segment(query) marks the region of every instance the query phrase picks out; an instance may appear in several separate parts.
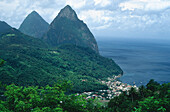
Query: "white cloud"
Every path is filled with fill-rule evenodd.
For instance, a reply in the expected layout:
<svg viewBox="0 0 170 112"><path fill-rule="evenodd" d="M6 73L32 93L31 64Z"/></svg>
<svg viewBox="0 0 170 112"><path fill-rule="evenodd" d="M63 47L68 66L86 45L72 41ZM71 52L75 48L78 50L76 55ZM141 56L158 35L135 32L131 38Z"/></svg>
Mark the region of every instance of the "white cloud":
<svg viewBox="0 0 170 112"><path fill-rule="evenodd" d="M80 16L79 14L80 19L85 20L89 20L89 19L93 21L93 22L102 23L107 23L112 20L112 16L113 12L112 11L104 10L88 10L86 11L81 11Z"/></svg>
<svg viewBox="0 0 170 112"><path fill-rule="evenodd" d="M130 2L128 2L120 3L119 6L122 10L123 11L127 10L134 11L136 9L143 9L144 8L143 4L142 4L138 2L139 3L132 1Z"/></svg>
<svg viewBox="0 0 170 112"><path fill-rule="evenodd" d="M16 0L10 3L4 1L0 1L0 12L3 14L10 16L10 15L12 12L12 10L16 10L17 6L18 8L19 3L20 2ZM7 13L8 13L8 14L7 15Z"/></svg>
<svg viewBox="0 0 170 112"><path fill-rule="evenodd" d="M113 13L112 11L104 10L88 10L86 11L81 11L80 15L79 13L79 18L86 22L86 23L93 24L92 29L101 29L108 28L111 24L113 18L112 17Z"/></svg>
<svg viewBox="0 0 170 112"><path fill-rule="evenodd" d="M133 10L138 9L146 11L158 11L163 10L170 7L170 1L168 0L128 0L130 1L123 2L119 4L119 6L122 10L123 11L128 10L135 11Z"/></svg>
<svg viewBox="0 0 170 112"><path fill-rule="evenodd" d="M163 1L157 0L157 2L151 2L146 5L145 10L159 10L157 11L162 10L163 10L170 7L170 1Z"/></svg>
<svg viewBox="0 0 170 112"><path fill-rule="evenodd" d="M77 9L81 8L86 5L86 0L66 0L66 5L68 5L72 6L72 7Z"/></svg>
<svg viewBox="0 0 170 112"><path fill-rule="evenodd" d="M105 7L111 4L113 2L110 0L94 0L95 6L98 5L102 6L100 7Z"/></svg>
<svg viewBox="0 0 170 112"><path fill-rule="evenodd" d="M93 30L101 30L109 28L111 25L111 23L103 25L94 27L90 28Z"/></svg>

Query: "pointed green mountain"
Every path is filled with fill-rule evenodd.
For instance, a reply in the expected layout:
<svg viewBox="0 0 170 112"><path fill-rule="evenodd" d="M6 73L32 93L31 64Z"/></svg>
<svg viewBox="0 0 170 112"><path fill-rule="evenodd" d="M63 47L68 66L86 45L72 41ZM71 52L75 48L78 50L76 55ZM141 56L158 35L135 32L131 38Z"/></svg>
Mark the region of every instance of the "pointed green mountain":
<svg viewBox="0 0 170 112"><path fill-rule="evenodd" d="M28 15L20 26L19 30L23 33L36 38L41 38L45 32L47 32L49 25L36 11L31 12L29 15Z"/></svg>
<svg viewBox="0 0 170 112"><path fill-rule="evenodd" d="M78 19L77 15L73 9L68 5L62 9L59 13L58 15L53 21L50 25L48 32L45 35L43 39L49 44L49 45L54 46L65 44L71 44L79 46L88 47L92 49L93 50L98 53L98 48L97 43L93 35L90 31L86 24L82 21Z"/></svg>
<svg viewBox="0 0 170 112"><path fill-rule="evenodd" d="M3 33L8 30L11 29L11 26L6 23L7 22L1 21L0 22L0 33Z"/></svg>

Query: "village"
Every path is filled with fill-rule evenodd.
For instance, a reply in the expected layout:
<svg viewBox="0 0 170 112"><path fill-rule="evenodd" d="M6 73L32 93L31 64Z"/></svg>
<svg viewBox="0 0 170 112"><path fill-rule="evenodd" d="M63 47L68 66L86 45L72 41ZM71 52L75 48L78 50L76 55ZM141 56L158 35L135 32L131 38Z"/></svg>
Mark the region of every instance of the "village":
<svg viewBox="0 0 170 112"><path fill-rule="evenodd" d="M85 92L81 94L83 95L87 95L86 99L88 99L93 98L91 99L97 98L101 100L109 100L115 97L120 95L122 92L127 92L128 94L128 92L132 87L136 89L137 91L138 89L138 87L134 84L135 85L130 85L125 83L121 83L123 82L116 80L122 76L120 74L119 76L115 76L112 78L108 78L108 80L106 81L101 81L102 84L106 84L108 87L108 89L106 90L101 90L94 92Z"/></svg>

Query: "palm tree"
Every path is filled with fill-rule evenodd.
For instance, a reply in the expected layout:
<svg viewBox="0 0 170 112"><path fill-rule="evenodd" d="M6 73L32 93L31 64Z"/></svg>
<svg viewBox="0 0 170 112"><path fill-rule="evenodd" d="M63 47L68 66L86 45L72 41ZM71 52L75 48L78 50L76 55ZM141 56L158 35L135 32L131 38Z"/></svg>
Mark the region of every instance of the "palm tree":
<svg viewBox="0 0 170 112"><path fill-rule="evenodd" d="M134 98L136 94L137 95L136 89L132 87L129 91L129 96L131 96L132 102L133 103L134 102Z"/></svg>
<svg viewBox="0 0 170 112"><path fill-rule="evenodd" d="M142 97L144 98L144 94L145 88L143 84L139 89L139 91Z"/></svg>

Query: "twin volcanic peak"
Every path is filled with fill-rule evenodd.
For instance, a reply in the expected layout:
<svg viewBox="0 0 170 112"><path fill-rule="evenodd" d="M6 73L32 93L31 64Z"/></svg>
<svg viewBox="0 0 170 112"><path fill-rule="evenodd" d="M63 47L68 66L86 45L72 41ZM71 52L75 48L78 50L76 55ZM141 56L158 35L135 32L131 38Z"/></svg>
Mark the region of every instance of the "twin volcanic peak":
<svg viewBox="0 0 170 112"><path fill-rule="evenodd" d="M76 12L68 5L62 9L59 13L57 17L53 20L49 27L48 31L47 32L44 36L43 39L50 45L55 47L56 46L64 44L71 44L84 47L88 47L95 51L97 54L98 52L98 48L97 43L93 35L90 31L86 24L82 21L78 19Z"/></svg>
<svg viewBox="0 0 170 112"><path fill-rule="evenodd" d="M76 12L68 5L62 9L59 13L57 17L56 17L49 26L47 22L45 22L45 21L38 13L34 11L30 14L29 14L21 25L19 29L22 33L35 37L42 38L49 46L54 47L65 44L70 44L78 46L86 47L90 48L97 53L99 53L97 43L93 35L90 31L86 24L82 21L78 19Z"/></svg>
<svg viewBox="0 0 170 112"><path fill-rule="evenodd" d="M44 35L43 34L47 32L49 25L36 11L31 12L29 15L28 15L20 26L19 30L23 33L31 36L36 38L40 38Z"/></svg>

